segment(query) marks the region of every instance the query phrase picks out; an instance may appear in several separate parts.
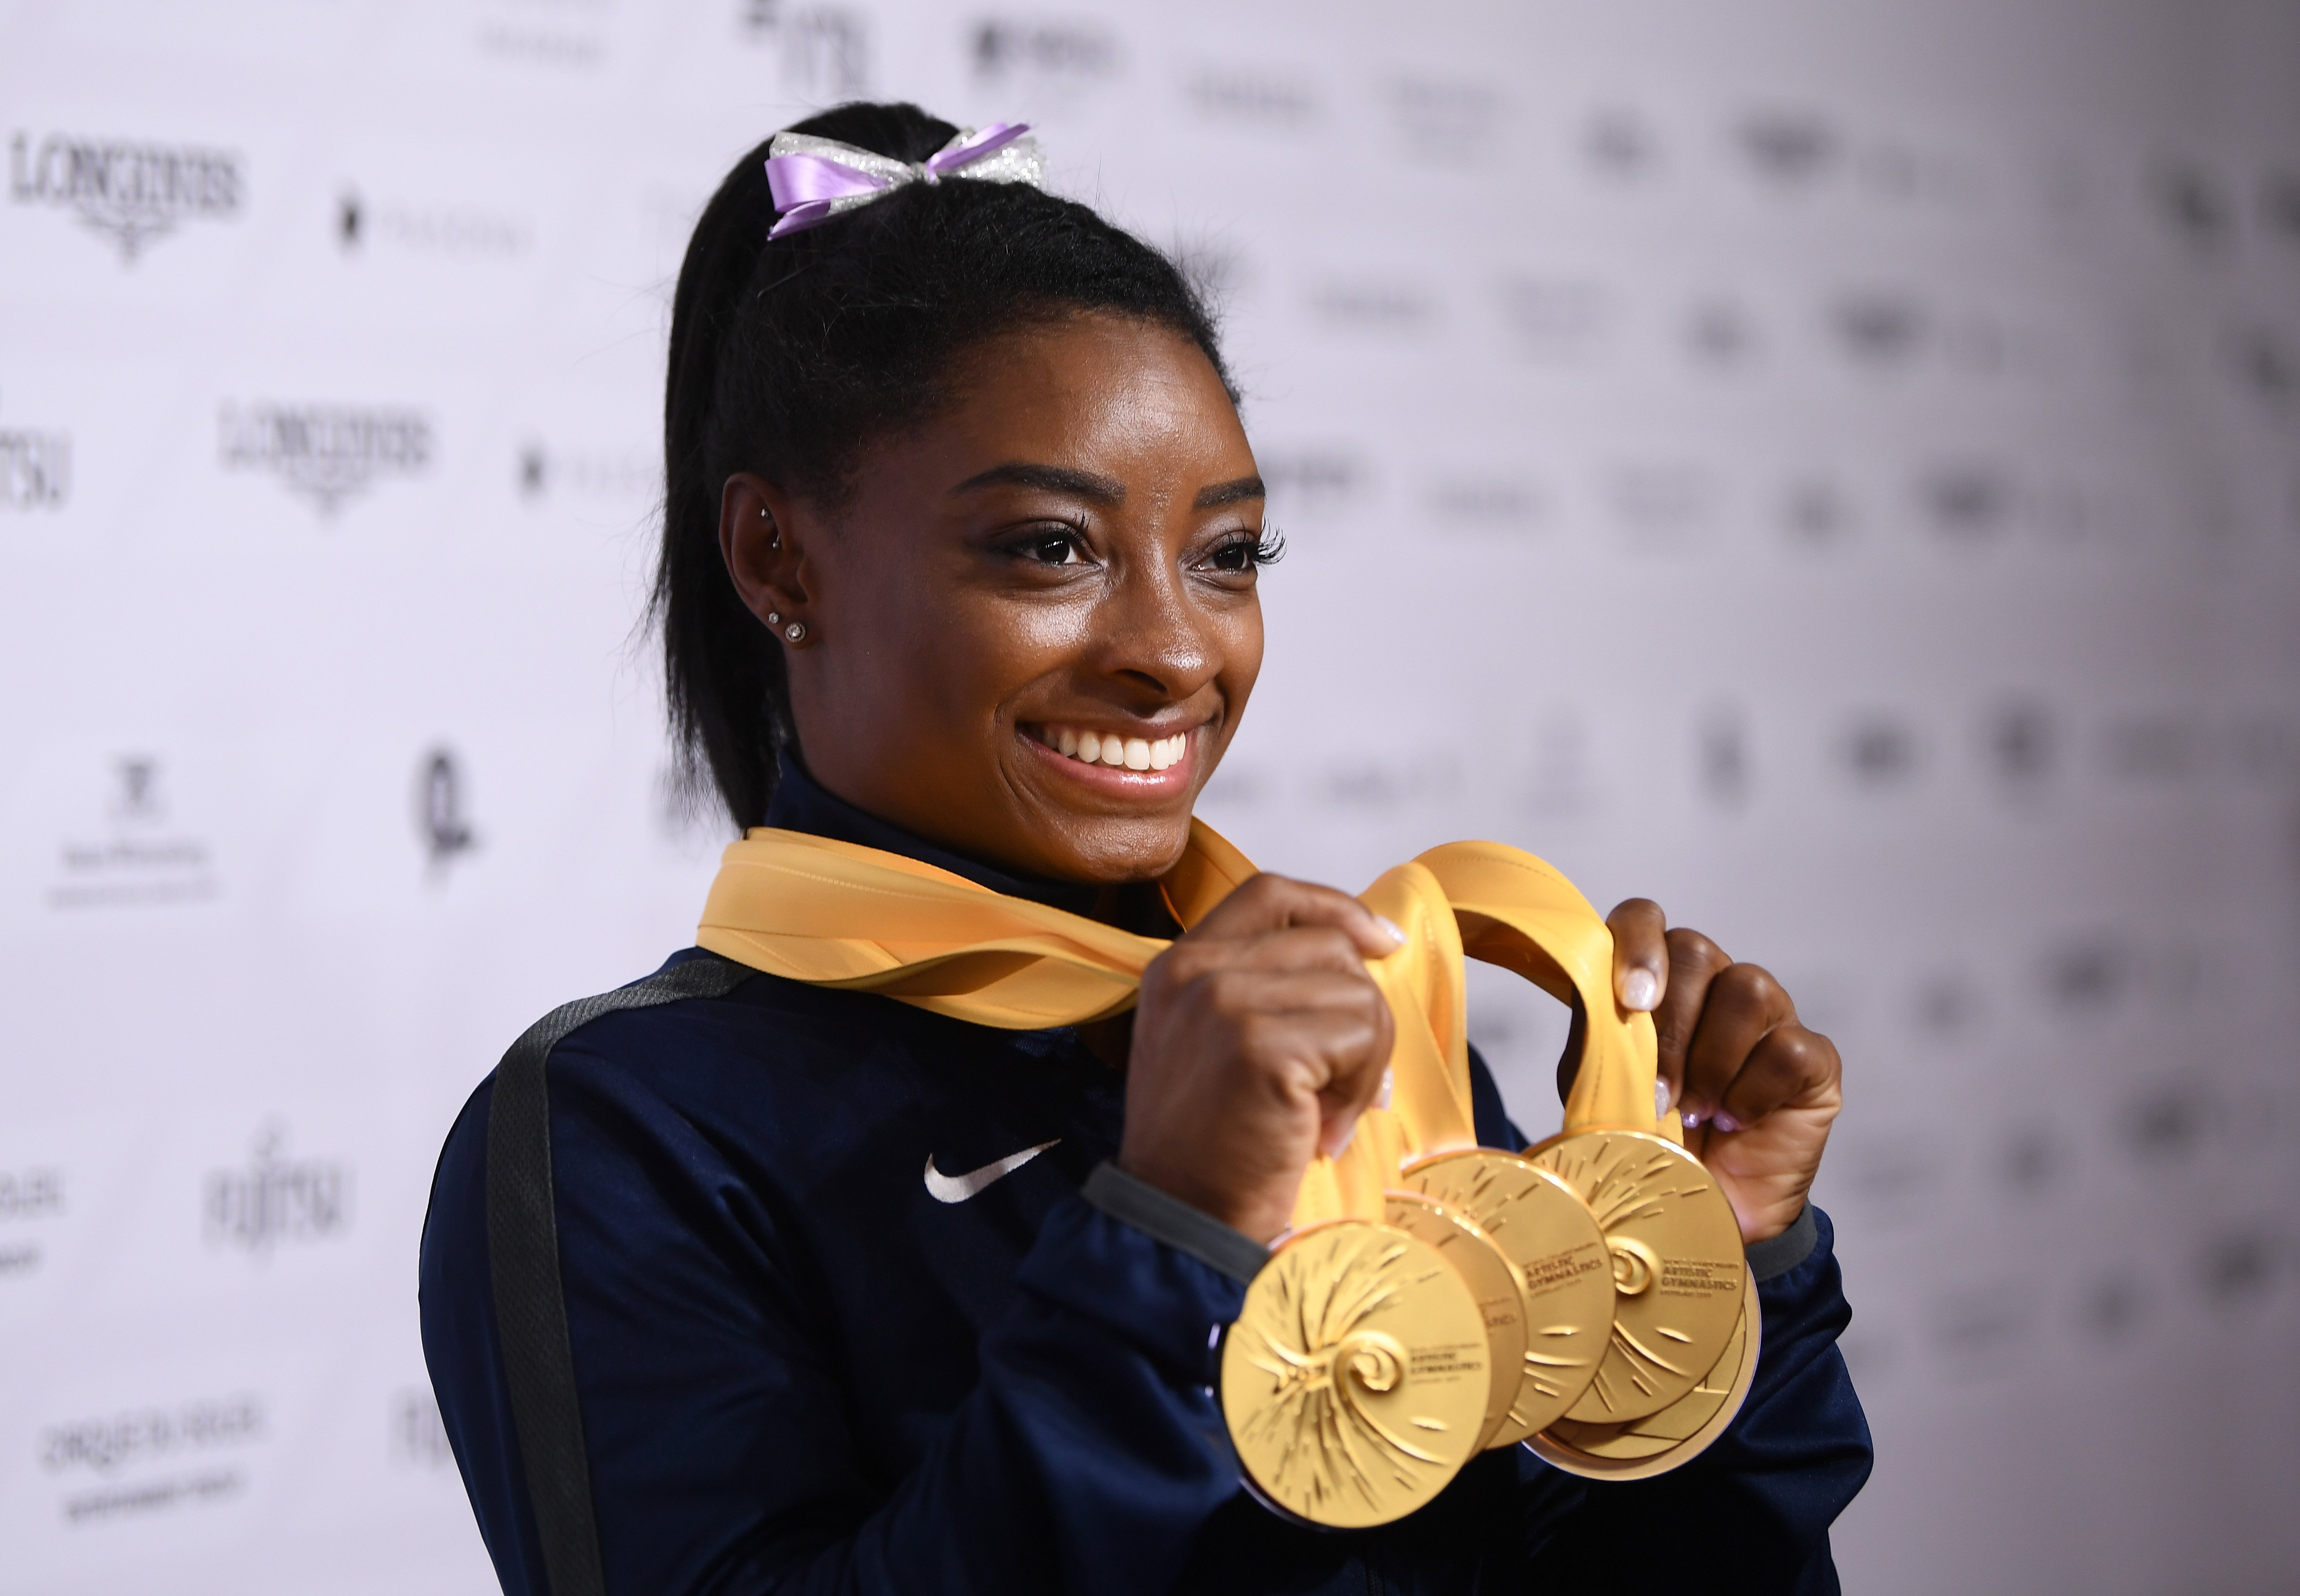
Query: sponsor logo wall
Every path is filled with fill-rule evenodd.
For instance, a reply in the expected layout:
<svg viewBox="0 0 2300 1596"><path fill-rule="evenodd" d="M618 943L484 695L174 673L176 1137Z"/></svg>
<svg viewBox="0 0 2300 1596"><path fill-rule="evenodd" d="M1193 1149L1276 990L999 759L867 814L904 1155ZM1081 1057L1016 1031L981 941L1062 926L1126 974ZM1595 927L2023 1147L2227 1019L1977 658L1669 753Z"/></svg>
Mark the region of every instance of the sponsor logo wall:
<svg viewBox="0 0 2300 1596"><path fill-rule="evenodd" d="M0 285L0 927L9 1019L0 1064L0 1592L492 1590L421 1361L413 1258L436 1150L462 1101L526 1024L560 1002L635 978L688 940L721 836L670 796L655 672L635 628L648 569L668 294L688 226L733 157L805 109L851 95L911 96L961 121L1037 122L1057 182L1172 249L1219 300L1288 558L1267 579L1271 663L1208 814L1267 865L1354 886L1437 839L1495 835L1553 858L1603 903L1639 892L1779 973L1847 1056L1849 1103L1818 1195L1837 1218L1855 1319L1845 1342L1879 1436L1879 1472L1835 1537L1850 1590L2190 1592L2277 1589L2300 1554L2285 1495L2300 1463L2300 12L2130 0L1998 13L1892 0L1849 17L1789 2L1605 12L1479 4L1313 6L955 10L899 0L518 0L171 9L112 0L27 19L1 60ZM1565 1027L1546 998L1475 973L1475 1026L1529 1133L1556 1122L1546 1078Z"/></svg>

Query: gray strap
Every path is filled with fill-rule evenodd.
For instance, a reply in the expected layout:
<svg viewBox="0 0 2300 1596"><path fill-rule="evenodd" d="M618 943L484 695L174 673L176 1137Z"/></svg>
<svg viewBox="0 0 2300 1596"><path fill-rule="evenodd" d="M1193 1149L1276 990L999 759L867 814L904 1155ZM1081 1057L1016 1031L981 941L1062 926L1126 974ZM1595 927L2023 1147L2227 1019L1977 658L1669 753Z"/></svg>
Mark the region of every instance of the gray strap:
<svg viewBox="0 0 2300 1596"><path fill-rule="evenodd" d="M550 1052L572 1031L607 1013L693 998L723 996L755 972L712 955L691 960L639 983L562 1006L533 1026L512 1046L496 1070L488 1118L486 1192L488 1252L500 1345L530 1501L539 1532L550 1596L604 1596L604 1585L561 1276L554 1197L546 1066Z"/></svg>
<svg viewBox="0 0 2300 1596"><path fill-rule="evenodd" d="M1241 1282L1250 1282L1268 1259L1268 1250L1204 1212L1104 1161L1093 1169L1080 1192L1087 1201L1111 1216Z"/></svg>
<svg viewBox="0 0 2300 1596"><path fill-rule="evenodd" d="M1810 1202L1804 1205L1796 1220L1780 1234L1746 1247L1746 1260L1756 1282L1761 1284L1780 1276L1804 1263L1816 1249L1819 1239L1818 1224Z"/></svg>

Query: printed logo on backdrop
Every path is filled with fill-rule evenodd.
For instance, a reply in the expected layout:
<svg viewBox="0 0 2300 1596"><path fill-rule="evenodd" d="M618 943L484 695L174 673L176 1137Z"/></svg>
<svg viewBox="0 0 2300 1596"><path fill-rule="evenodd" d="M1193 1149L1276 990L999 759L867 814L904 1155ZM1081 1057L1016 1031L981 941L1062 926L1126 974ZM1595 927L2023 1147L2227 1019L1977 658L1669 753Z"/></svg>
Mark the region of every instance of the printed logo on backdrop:
<svg viewBox="0 0 2300 1596"><path fill-rule="evenodd" d="M601 65L608 52L609 39L599 25L611 0L494 0L491 5L483 1L476 9L494 14L480 17L474 40L481 54L525 65L560 70L588 71Z"/></svg>
<svg viewBox="0 0 2300 1596"><path fill-rule="evenodd" d="M325 516L379 482L411 478L429 470L435 447L432 423L426 413L413 408L225 402L219 412L220 460L227 470L263 472L276 477L290 490L312 500Z"/></svg>
<svg viewBox="0 0 2300 1596"><path fill-rule="evenodd" d="M96 822L79 836L67 836L59 844L59 872L47 894L50 908L65 910L103 909L196 902L213 899L221 891L209 844L171 826L163 784L164 765L155 754L138 752L112 761L110 800L98 807Z"/></svg>
<svg viewBox="0 0 2300 1596"><path fill-rule="evenodd" d="M433 1392L412 1387L395 1392L389 1399L387 1452L392 1464L403 1467L454 1475L455 1460Z"/></svg>
<svg viewBox="0 0 2300 1596"><path fill-rule="evenodd" d="M42 1230L65 1214L65 1172L61 1167L36 1165L0 1169L0 1290L4 1290L10 1282L29 1278L39 1270L45 1256Z"/></svg>
<svg viewBox="0 0 2300 1596"><path fill-rule="evenodd" d="M478 840L465 811L467 798L462 765L452 750L442 746L429 752L419 761L416 781L416 828L426 854L428 872L433 882L442 880L454 859L478 847Z"/></svg>
<svg viewBox="0 0 2300 1596"><path fill-rule="evenodd" d="M1488 166L1499 159L1503 146L1502 128L1508 107L1504 91L1498 84L1465 79L1404 77L1385 84L1384 96L1396 134L1406 147L1418 154L1442 159L1456 169Z"/></svg>
<svg viewBox="0 0 2300 1596"><path fill-rule="evenodd" d="M972 73L979 83L1047 94L1109 81L1121 73L1123 60L1119 37L1108 28L1088 21L1025 21L1009 18L983 20L974 25L967 46Z"/></svg>
<svg viewBox="0 0 2300 1596"><path fill-rule="evenodd" d="M0 425L0 510L28 511L61 509L70 496L71 476L71 438L63 431Z"/></svg>
<svg viewBox="0 0 2300 1596"><path fill-rule="evenodd" d="M403 252L456 260L515 260L532 252L535 229L526 218L474 207L414 204L398 200L371 201L355 188L346 187L338 195L333 229L338 246L347 257L362 258L376 251Z"/></svg>
<svg viewBox="0 0 2300 1596"><path fill-rule="evenodd" d="M633 445L626 447L563 447L532 441L520 449L516 460L516 481L521 497L537 503L563 494L583 501L638 503L651 501L662 489L661 446Z"/></svg>
<svg viewBox="0 0 2300 1596"><path fill-rule="evenodd" d="M825 102L863 96L869 92L871 59L869 23L861 12L843 6L793 5L786 0L741 0L740 29L746 40L777 53L783 86L808 99Z"/></svg>
<svg viewBox="0 0 2300 1596"><path fill-rule="evenodd" d="M1281 444L1257 449L1257 461L1274 510L1323 512L1346 508L1365 497L1371 488L1372 474L1367 461L1354 450L1337 446L1288 446Z"/></svg>
<svg viewBox="0 0 2300 1596"><path fill-rule="evenodd" d="M238 1498L247 1486L246 1453L267 1440L265 1405L260 1394L243 1392L143 1408L43 1426L33 1441L42 1471L64 1487L58 1501L59 1517L74 1527L145 1519L187 1508L211 1506Z"/></svg>
<svg viewBox="0 0 2300 1596"><path fill-rule="evenodd" d="M349 1166L335 1159L292 1157L286 1126L273 1122L258 1132L244 1165L209 1171L204 1182L202 1213L204 1238L210 1251L237 1252L266 1262L279 1247L300 1248L341 1241L351 1226L352 1174Z"/></svg>
<svg viewBox="0 0 2300 1596"><path fill-rule="evenodd" d="M1185 83L1186 97L1196 111L1207 120L1283 132L1306 132L1322 119L1323 96L1316 83L1296 75L1235 65L1204 68L1189 75Z"/></svg>
<svg viewBox="0 0 2300 1596"><path fill-rule="evenodd" d="M12 204L64 211L113 245L124 263L132 264L146 247L186 224L229 220L239 215L246 185L240 154L217 148L52 133L38 137L20 129L11 136L10 195Z"/></svg>

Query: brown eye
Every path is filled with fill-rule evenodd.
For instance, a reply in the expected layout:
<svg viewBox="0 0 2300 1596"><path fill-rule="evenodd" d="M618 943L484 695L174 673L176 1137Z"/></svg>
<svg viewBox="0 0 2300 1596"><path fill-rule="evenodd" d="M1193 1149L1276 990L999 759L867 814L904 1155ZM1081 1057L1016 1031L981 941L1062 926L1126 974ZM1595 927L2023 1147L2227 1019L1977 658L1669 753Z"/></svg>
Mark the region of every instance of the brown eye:
<svg viewBox="0 0 2300 1596"><path fill-rule="evenodd" d="M1076 536L1066 531L1050 531L1032 536L1021 545L1021 552L1034 561L1049 566L1059 566L1081 562L1082 555Z"/></svg>

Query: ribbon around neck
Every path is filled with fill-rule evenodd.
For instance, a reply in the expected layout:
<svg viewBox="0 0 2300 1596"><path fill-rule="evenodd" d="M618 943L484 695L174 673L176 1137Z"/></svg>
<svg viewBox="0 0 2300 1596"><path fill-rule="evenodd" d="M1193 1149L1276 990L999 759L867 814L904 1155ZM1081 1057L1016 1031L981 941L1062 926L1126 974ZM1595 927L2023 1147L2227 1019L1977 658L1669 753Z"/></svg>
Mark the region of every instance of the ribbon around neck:
<svg viewBox="0 0 2300 1596"><path fill-rule="evenodd" d="M796 133L779 133L771 142L765 168L775 208L781 214L768 235L771 241L812 228L912 182L937 183L949 175L986 181L1043 184L1044 158L1025 123L999 122L979 129L965 129L923 162L907 162L836 140Z"/></svg>
<svg viewBox="0 0 2300 1596"><path fill-rule="evenodd" d="M1446 844L1385 873L1360 898L1407 933L1397 953L1366 964L1396 1020L1389 1105L1366 1110L1345 1153L1311 1164L1294 1211L1295 1227L1334 1218L1381 1218L1384 1192L1407 1160L1475 1143L1468 1066L1465 956L1515 971L1584 1015L1582 1062L1565 1106L1565 1129L1626 1126L1682 1140L1672 1116L1655 1117L1656 1041L1650 1015L1621 1009L1612 992L1612 935L1594 908L1560 872L1528 852L1490 842ZM1014 1030L1092 1023L1126 1011L1136 1001L1143 971L1170 943L991 889L908 857L805 834L761 827L727 847L697 930L699 946L766 973L821 986L867 991L971 1023ZM1257 871L1243 853L1196 819L1182 859L1159 884L1177 923L1188 929Z"/></svg>

